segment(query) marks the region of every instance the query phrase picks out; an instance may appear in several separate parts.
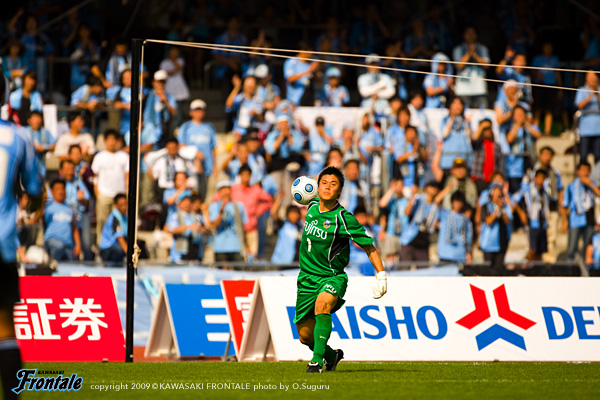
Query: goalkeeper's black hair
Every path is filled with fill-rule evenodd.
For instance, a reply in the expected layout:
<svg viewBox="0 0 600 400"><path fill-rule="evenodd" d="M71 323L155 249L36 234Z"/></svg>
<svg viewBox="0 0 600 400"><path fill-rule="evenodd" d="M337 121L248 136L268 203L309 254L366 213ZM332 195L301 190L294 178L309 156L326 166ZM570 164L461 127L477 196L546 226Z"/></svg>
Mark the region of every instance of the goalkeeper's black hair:
<svg viewBox="0 0 600 400"><path fill-rule="evenodd" d="M338 168L331 166L329 166L324 169L321 172L318 177L317 183L320 184L320 182L323 176L328 175L333 175L337 177L339 181L340 185L340 189L343 188L345 179L343 174Z"/></svg>

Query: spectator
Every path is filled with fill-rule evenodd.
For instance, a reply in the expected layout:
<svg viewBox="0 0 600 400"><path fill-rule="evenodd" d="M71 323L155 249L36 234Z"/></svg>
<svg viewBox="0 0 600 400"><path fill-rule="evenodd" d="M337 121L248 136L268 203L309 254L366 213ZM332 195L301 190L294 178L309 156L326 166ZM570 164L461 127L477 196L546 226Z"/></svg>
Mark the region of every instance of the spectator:
<svg viewBox="0 0 600 400"><path fill-rule="evenodd" d="M89 210L91 197L88 189L79 176L76 175L74 165L72 161L67 159L60 162L59 173L59 178L65 181L65 194L66 192L65 204L71 207L75 211L76 227L79 231L80 240L84 258L84 261L94 261L94 255L91 249L91 222ZM48 199L52 200L52 193L48 193Z"/></svg>
<svg viewBox="0 0 600 400"><path fill-rule="evenodd" d="M411 113L407 106L403 106L398 110L397 117L397 123L389 128L386 133L385 142L385 149L389 151L393 155L395 152L398 145L404 141L405 128L409 126L411 118ZM394 177L397 178L400 174L394 168Z"/></svg>
<svg viewBox="0 0 600 400"><path fill-rule="evenodd" d="M341 170L342 169L344 164L342 151L337 147L332 147L329 151L327 155L325 165L328 166L333 166Z"/></svg>
<svg viewBox="0 0 600 400"><path fill-rule="evenodd" d="M102 230L114 203L114 198L120 193L125 193L127 189L127 183L129 176L129 156L117 147L121 138L119 133L114 130L110 129L104 132L104 138L105 150L99 152L94 158L91 168L96 177L96 182L94 186L94 190L96 197L96 205L97 237L99 242L102 234Z"/></svg>
<svg viewBox="0 0 600 400"><path fill-rule="evenodd" d="M299 154L303 147L303 137L300 133L290 126L290 118L286 115L280 115L277 119L277 127L269 133L264 144L265 150L267 155L268 167L271 176L275 181L279 190L286 190L291 187L292 179L287 169L290 163L298 162L300 158ZM287 198L282 206L286 207L289 201Z"/></svg>
<svg viewBox="0 0 600 400"><path fill-rule="evenodd" d="M165 71L168 76L165 87L166 92L172 95L177 103L177 109L181 112L187 105L190 95L189 89L184 77L183 73L185 65L185 61L180 55L179 47L175 46L170 46L168 52L168 57L161 62L159 69ZM179 125L183 118L179 117L176 125Z"/></svg>
<svg viewBox="0 0 600 400"><path fill-rule="evenodd" d="M469 122L464 115L464 103L461 98L454 98L449 106L449 115L443 118L441 124L441 128L443 139L443 150L442 157L440 161L440 167L445 170L450 168L456 158L461 158L466 161L467 165L471 166L472 147L470 142L471 134L471 130Z"/></svg>
<svg viewBox="0 0 600 400"><path fill-rule="evenodd" d="M108 98L114 102L114 107L120 111L120 131L122 135L129 135L130 129L130 116L132 95L131 92L131 83L132 75L131 70L125 69L121 74L119 82L120 86L112 86L117 90L113 90L112 96ZM142 128L142 136L144 131Z"/></svg>
<svg viewBox="0 0 600 400"><path fill-rule="evenodd" d="M543 169L539 169L535 172L532 183L528 179L524 181L520 190L512 199L515 204L515 208L524 226L529 226L529 232L530 247L526 259L532 261L540 261L543 254L548 251L548 240L547 233L550 209L550 197L546 191L545 184L547 177L546 173Z"/></svg>
<svg viewBox="0 0 600 400"><path fill-rule="evenodd" d="M594 204L596 196L600 196L600 190L595 182L589 178L591 167L587 162L583 161L578 165L576 172L577 177L566 189L562 205L562 232L567 233L568 226L568 245L567 256L569 260L574 260L578 250L579 239L583 236L584 248L586 248L590 241L593 234L594 224Z"/></svg>
<svg viewBox="0 0 600 400"><path fill-rule="evenodd" d="M42 177L46 177L46 159L47 153L54 151L56 144L56 140L52 134L43 126L42 114L38 111L32 111L27 121L28 126L26 131L28 132L36 152L40 174Z"/></svg>
<svg viewBox="0 0 600 400"><path fill-rule="evenodd" d="M192 194L191 190L187 187L187 182L188 176L186 172L181 171L175 173L174 183L174 187L169 189L164 190L163 197L163 206L166 208L167 212L166 220L168 221L173 213L177 212L177 206L180 201L185 197L190 197Z"/></svg>
<svg viewBox="0 0 600 400"><path fill-rule="evenodd" d="M325 126L325 121L322 116L318 116L315 121L315 129L310 132L307 143L310 150L304 154L308 163L308 174L311 176L316 178L325 166L326 156L333 142L333 134L331 128Z"/></svg>
<svg viewBox="0 0 600 400"><path fill-rule="evenodd" d="M361 159L366 161L362 166L361 174L366 177L367 177L371 184L379 186L381 185L381 166L382 154L384 147L384 141L382 136L375 126L371 125L369 115L366 113L362 115L361 132L359 136L358 147L360 151Z"/></svg>
<svg viewBox="0 0 600 400"><path fill-rule="evenodd" d="M253 165L250 160L250 155L247 144L247 142L244 138L243 140L233 145L231 150L228 156L222 164L221 168L228 176L231 181L235 181L239 174L239 170L242 165L246 164L250 165L254 174L256 172Z"/></svg>
<svg viewBox="0 0 600 400"><path fill-rule="evenodd" d="M162 70L157 70L154 75L152 84L153 89L149 92L143 114L144 129L154 129L156 133L154 136L158 138L157 142L160 149L171 137L171 133L169 129L170 123L173 117L177 116L177 104L175 99L171 94L167 92L165 88L168 75L166 71ZM150 124L150 128L145 126Z"/></svg>
<svg viewBox="0 0 600 400"><path fill-rule="evenodd" d="M37 75L33 71L25 73L23 77L23 86L10 94L8 103L10 120L14 122L18 125L26 126L31 113L35 111L42 113L43 101L40 92L35 90L37 83Z"/></svg>
<svg viewBox="0 0 600 400"><path fill-rule="evenodd" d="M103 92L104 88L101 80L94 76L89 76L87 82L72 93L70 106L85 110L93 115L98 110L105 105L105 100Z"/></svg>
<svg viewBox="0 0 600 400"><path fill-rule="evenodd" d="M501 140L505 141L505 145L509 150L506 160L506 171L508 179L510 193L514 193L519 190L522 178L527 171L530 170L535 161L535 155L534 140L542 136L540 132L528 122L526 110L522 107L518 105L513 108L512 125L509 131Z"/></svg>
<svg viewBox="0 0 600 400"><path fill-rule="evenodd" d="M349 38L349 44L354 53L363 54L369 54L379 50L384 39L390 36L389 30L382 19L378 11L376 4L367 4L360 15L361 19L356 21L351 27Z"/></svg>
<svg viewBox="0 0 600 400"><path fill-rule="evenodd" d="M114 49L107 63L105 78L113 87L121 84L123 72L126 70L130 70L132 66L131 58L131 54L128 50L128 42L125 38L121 37L116 40Z"/></svg>
<svg viewBox="0 0 600 400"><path fill-rule="evenodd" d="M425 30L425 27L422 19L417 18L412 21L412 32L406 37L405 44L405 50L408 57L413 58L420 58L420 59L432 57L434 53L433 49L434 43L434 38L429 35ZM420 67L419 63L415 62L415 67Z"/></svg>
<svg viewBox="0 0 600 400"><path fill-rule="evenodd" d="M100 49L96 43L92 40L90 27L85 24L79 24L76 29L77 29L78 39L70 55L71 65L71 90L75 90L85 84L88 77L91 71L91 61L96 62L100 61Z"/></svg>
<svg viewBox="0 0 600 400"><path fill-rule="evenodd" d="M340 84L341 72L339 68L335 67L329 67L324 74L328 82L324 85L322 90L317 96L323 106L328 107L342 107L350 102L350 96L347 88Z"/></svg>
<svg viewBox="0 0 600 400"><path fill-rule="evenodd" d="M256 257L258 253L259 236L258 223L258 218L271 209L274 200L258 185L251 185L252 170L246 163L239 168L239 182L231 185L231 197L232 201L242 204L246 213L247 221L244 225L244 230L246 234L247 253L250 258Z"/></svg>
<svg viewBox="0 0 600 400"><path fill-rule="evenodd" d="M242 81L236 74L232 80L234 86L225 103L225 108L226 112L235 114L233 131L237 141L246 134L247 130L252 126L256 125L262 118L263 109L259 99L256 95L256 79L251 76L244 78L242 90Z"/></svg>
<svg viewBox="0 0 600 400"><path fill-rule="evenodd" d="M424 147L419 140L419 136L416 128L409 125L404 129L404 137L401 136L395 146L394 159L398 165L405 188L420 187L424 186L424 165L427 161L427 155Z"/></svg>
<svg viewBox="0 0 600 400"><path fill-rule="evenodd" d="M476 225L477 232L480 232L481 224L481 211L482 207L486 205L489 201L491 185L497 183L502 189L505 196L508 196L508 184L505 179L504 175L500 172L496 171L491 175L489 185L484 189L480 192L479 197L475 211L474 221Z"/></svg>
<svg viewBox="0 0 600 400"><path fill-rule="evenodd" d="M90 168L90 164L83 159L82 151L80 146L76 144L69 146L67 159L73 163L75 171L75 176L79 177L82 181L88 190L88 192L93 193L94 184L93 181L93 173Z"/></svg>
<svg viewBox="0 0 600 400"><path fill-rule="evenodd" d="M305 60L313 57L309 47L306 43L302 42L299 45L299 51L296 58L290 58L285 60L284 67L284 75L286 82L286 99L290 101L294 106L298 106L302 103L311 103L304 98L308 85L309 87L312 74L319 68L319 63L315 61L311 62Z"/></svg>
<svg viewBox="0 0 600 400"><path fill-rule="evenodd" d="M336 53L347 50L347 44L344 43L344 39L340 36L339 27L339 23L338 19L334 16L328 16L325 26L325 32L318 37L316 41L315 48L319 51L323 51L320 44L324 41L328 41L330 45L331 50L329 51Z"/></svg>
<svg viewBox="0 0 600 400"><path fill-rule="evenodd" d="M114 202L112 210L108 216L101 231L101 237L99 243L100 254L104 262L109 266L122 266L127 254L127 245L128 223L127 214L128 204L126 194L119 193L114 198Z"/></svg>
<svg viewBox="0 0 600 400"><path fill-rule="evenodd" d="M80 147L83 157L89 160L93 156L96 151L95 146L95 142L92 136L88 133L82 133L85 123L84 119L80 112L70 112L67 116L67 121L69 125L69 132L59 137L53 154L61 160L67 159L69 155L69 151L72 145L77 145Z"/></svg>
<svg viewBox="0 0 600 400"><path fill-rule="evenodd" d="M451 205L450 196L456 191L462 192L465 196L465 200L467 205L472 208L475 208L478 197L477 187L473 181L469 179L467 166L465 161L461 158L456 158L448 175L444 180L444 173L439 167L439 160L443 145L439 144L438 145L432 164L434 175L439 182L443 180L445 188L452 185L452 189L444 199L442 204L445 209L451 209Z"/></svg>
<svg viewBox="0 0 600 400"><path fill-rule="evenodd" d="M227 82L235 75L241 75L242 70L243 56L241 53L231 52L224 50L215 49L211 52L218 64L215 72L216 78L220 80L224 78ZM231 17L228 22L228 29L216 39L215 44L218 45L224 45L247 46L247 39L239 31L239 19L236 17Z"/></svg>
<svg viewBox="0 0 600 400"><path fill-rule="evenodd" d="M80 257L81 246L79 232L76 228L75 210L65 203L66 195L64 180L53 180L50 186L53 200L47 203L45 207L44 217L45 229L44 240L46 249L51 259L58 261L72 261Z"/></svg>
<svg viewBox="0 0 600 400"><path fill-rule="evenodd" d="M503 191L502 187L498 183L493 183L490 187L488 201L481 209L481 231L479 240L481 249L484 253L484 260L490 264L491 269L495 275L501 276L506 274L506 270L504 266L504 260L511 234L511 228L513 216L509 197Z"/></svg>
<svg viewBox="0 0 600 400"><path fill-rule="evenodd" d="M473 109L483 108L487 108L488 104L487 93L488 95L487 84L485 80L487 65L490 61L488 49L485 45L477 42L477 33L474 27L470 26L465 29L464 34L464 42L453 49L453 60L461 63L457 65L458 74L462 77L457 79L454 90L455 94L461 98L464 104ZM476 63L484 65L470 65L466 63Z"/></svg>
<svg viewBox="0 0 600 400"><path fill-rule="evenodd" d="M358 89L362 97L361 107L371 109L377 121L384 117L386 111L390 105L388 100L395 95L396 89L396 82L388 75L379 70L380 57L376 54L370 54L365 60L367 72L358 76Z"/></svg>
<svg viewBox="0 0 600 400"><path fill-rule="evenodd" d="M344 163L344 174L346 181L339 199L339 202L351 213L357 208L368 210L372 209L369 184L360 178L360 165L358 160L354 159L350 159Z"/></svg>
<svg viewBox="0 0 600 400"><path fill-rule="evenodd" d="M453 72L450 64L443 63L450 60L444 53L438 53L433 56L431 66L431 70L432 74L428 74L424 79L423 86L427 94L425 108L444 108L453 82L453 78L445 74L453 75Z"/></svg>
<svg viewBox="0 0 600 400"><path fill-rule="evenodd" d="M405 212L409 220L408 224L401 234L401 247L399 259L403 261L412 261L425 262L429 261L429 254L430 234L434 232L435 227L438 216L438 208L434 201L438 193L438 187L436 182L430 181L425 186L424 193L418 194L414 190L406 208Z"/></svg>
<svg viewBox="0 0 600 400"><path fill-rule="evenodd" d="M580 146L581 160L587 160L588 155L592 154L595 158L594 162L597 163L600 158L600 94L589 91L598 91L599 89L597 72L593 71L588 71L586 75L586 84L578 89L575 99L575 104L577 108L581 113L578 126L579 130Z"/></svg>
<svg viewBox="0 0 600 400"><path fill-rule="evenodd" d="M385 111L385 118L381 122L385 122L386 129L395 125L398 124L398 113L400 109L404 106L403 101L398 95L393 95L389 100L389 107Z"/></svg>
<svg viewBox="0 0 600 400"><path fill-rule="evenodd" d="M198 250L197 256L197 260L202 261L204 257L204 248L207 241L206 236L210 235L210 226L208 210L208 204L204 203L197 195L193 195L190 197L191 203L191 213L196 223L200 226L199 235L195 235L196 237L193 244L197 246Z"/></svg>
<svg viewBox="0 0 600 400"><path fill-rule="evenodd" d="M250 166L252 170L252 174L251 185L264 182L265 177L267 174L266 161L262 154L264 150L261 143L257 131L252 131L247 134L245 139L248 153L248 160L247 162Z"/></svg>
<svg viewBox="0 0 600 400"><path fill-rule="evenodd" d="M211 175L216 178L218 172L216 152L217 142L216 132L212 124L204 121L205 116L206 104L203 100L197 99L190 103L190 114L191 120L185 123L179 128L178 139L180 147L191 146L196 147L196 156L201 164L202 170L198 177L198 186L197 190L202 201L205 199L208 185L208 180Z"/></svg>
<svg viewBox="0 0 600 400"><path fill-rule="evenodd" d="M600 215L596 219L596 223L594 233L592 237L591 242L587 245L586 252L586 263L590 272L590 276L598 276L600 267Z"/></svg>
<svg viewBox="0 0 600 400"><path fill-rule="evenodd" d="M451 197L451 210L442 208L439 213L439 231L437 248L438 256L441 262L462 263L468 263L472 262L472 251L473 229L470 219L464 214L466 205L464 193L455 190ZM437 203L441 202L452 189L452 186L448 186L437 195Z"/></svg>
<svg viewBox="0 0 600 400"><path fill-rule="evenodd" d="M159 198L162 198L163 191L174 187L174 180L176 172L194 172L194 166L192 161L181 156L179 152L179 145L177 139L172 138L167 141L165 148L160 150L149 153L145 156L148 167L149 176L151 180L157 180L160 194Z"/></svg>
<svg viewBox="0 0 600 400"><path fill-rule="evenodd" d="M286 219L278 232L278 238L271 259L271 264L281 265L290 264L298 262L302 231L300 217L300 211L298 207L291 205L286 209Z"/></svg>
<svg viewBox="0 0 600 400"><path fill-rule="evenodd" d="M266 64L259 64L254 71L254 76L259 84L257 90L256 96L266 112L273 112L281 99L281 93L280 88L271 81L272 77L269 68Z"/></svg>
<svg viewBox="0 0 600 400"><path fill-rule="evenodd" d="M349 261L349 266L357 267L362 275L374 276L375 274L374 270L368 256L365 252L359 245L352 241L349 244L350 248ZM356 219L364 228L368 236L374 238L374 244L379 249L379 242L378 244L377 239L379 232L379 225L372 225L372 216L363 208L356 208L353 213Z"/></svg>
<svg viewBox="0 0 600 400"><path fill-rule="evenodd" d="M24 249L25 250L36 244L38 234L42 226L41 222L43 215L43 209L40 209L34 212L29 212L28 209L30 198L27 193L23 193L18 203L16 223L18 239Z"/></svg>
<svg viewBox="0 0 600 400"><path fill-rule="evenodd" d="M550 135L552 127L553 118L557 111L559 103L563 96L563 90L535 87L533 89L535 117L536 125L540 125L541 118L543 113L544 119L544 135ZM542 46L542 53L533 59L532 66L540 68L560 68L560 61L553 53L553 46L551 42L545 42ZM538 70L534 72L534 83L555 86L562 86L563 84L561 75L558 71L546 70Z"/></svg>
<svg viewBox="0 0 600 400"><path fill-rule="evenodd" d="M430 130L428 118L426 113L424 109L424 95L420 91L413 94L411 98L407 107L410 112L410 119L409 124L416 127L419 133L419 138L423 139L423 138L427 139L421 144L424 146L429 146L429 141L432 138Z"/></svg>
<svg viewBox="0 0 600 400"><path fill-rule="evenodd" d="M527 65L526 55L522 53L517 53L509 46L506 50L504 58L499 62L499 66L496 68L496 72L500 79L505 80L511 79L519 83L518 87L522 94L522 100L529 105L532 105L533 99L531 89L531 78L525 73L525 69L523 67ZM498 101L503 96L503 92L499 90Z"/></svg>
<svg viewBox="0 0 600 400"><path fill-rule="evenodd" d="M476 183L479 194L486 189L494 173L504 171L504 157L500 146L495 140L492 123L488 118L481 120L476 131L472 134L471 141L473 152L473 160L471 172L471 179Z"/></svg>
<svg viewBox="0 0 600 400"><path fill-rule="evenodd" d="M20 41L16 39L10 39L7 45L8 50L8 54L2 57L2 64L4 75L9 79L12 91L22 87L22 77L27 71L27 62L24 56L23 57L24 48Z"/></svg>
<svg viewBox="0 0 600 400"><path fill-rule="evenodd" d="M355 131L354 124L344 124L342 131L342 137L333 144L339 148L343 155L343 161L344 163L350 160L359 160L363 163L366 163L366 158L364 158L362 153L359 149L358 145L358 141L355 135Z"/></svg>
<svg viewBox="0 0 600 400"><path fill-rule="evenodd" d="M228 181L222 181L217 184L217 192L219 200L212 202L209 207L209 213L211 226L215 232L213 249L215 254L215 260L218 262L243 262L246 255L246 242L243 225L249 221L243 204L231 200L231 183Z"/></svg>
<svg viewBox="0 0 600 400"><path fill-rule="evenodd" d="M30 71L35 71L39 79L39 84L38 88L43 94L46 90L47 70L47 59L51 56L54 51L54 46L48 36L38 30L38 22L34 14L27 17L25 25L25 31L21 36L21 42L25 48L24 55L27 61L27 69Z"/></svg>
<svg viewBox="0 0 600 400"><path fill-rule="evenodd" d="M520 106L527 111L529 108L527 104L519 100L521 97L522 93L519 88L517 82L513 80L509 80L504 83L502 90L505 94L502 96L495 102L494 107L496 115L496 120L500 130L500 137L507 135L513 123L513 111L516 106Z"/></svg>
<svg viewBox="0 0 600 400"><path fill-rule="evenodd" d="M547 235L549 259L551 261L555 261L558 254L556 242L559 228L559 208L563 201L564 190L562 180L562 176L559 170L552 166L552 160L554 156L554 150L546 146L541 149L539 153L538 160L534 166L532 177L539 170L545 171L547 177L544 183L545 190L549 197L549 215Z"/></svg>
<svg viewBox="0 0 600 400"><path fill-rule="evenodd" d="M172 245L170 251L170 261L177 263L183 260L197 260L199 253L198 238L203 230L203 226L197 220L195 216L191 212L191 199L189 195L184 195L177 205L177 211L171 214L168 219L165 229L174 236Z"/></svg>
<svg viewBox="0 0 600 400"><path fill-rule="evenodd" d="M388 190L381 198L378 205L381 210L385 210L384 214L386 214L385 225L382 225L379 237L379 240L382 245L381 250L382 254L386 261L390 263L394 262L399 253L401 248L400 244L400 240L402 233L407 227L409 219L405 212L409 200L403 196L404 188L403 181L401 179L392 181Z"/></svg>

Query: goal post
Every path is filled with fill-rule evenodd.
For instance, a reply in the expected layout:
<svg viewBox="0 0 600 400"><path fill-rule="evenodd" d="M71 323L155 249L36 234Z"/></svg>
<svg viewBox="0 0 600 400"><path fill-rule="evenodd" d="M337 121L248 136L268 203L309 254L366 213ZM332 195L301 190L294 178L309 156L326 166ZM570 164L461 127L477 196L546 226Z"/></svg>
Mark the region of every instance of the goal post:
<svg viewBox="0 0 600 400"><path fill-rule="evenodd" d="M131 71L132 75L131 90L130 123L130 145L128 201L127 259L126 301L126 324L125 331L126 347L125 362L133 362L134 316L134 299L135 277L139 253L137 243L137 226L139 186L140 142L140 127L142 95L140 74L143 66L143 49L144 41L140 39L132 39L132 62Z"/></svg>

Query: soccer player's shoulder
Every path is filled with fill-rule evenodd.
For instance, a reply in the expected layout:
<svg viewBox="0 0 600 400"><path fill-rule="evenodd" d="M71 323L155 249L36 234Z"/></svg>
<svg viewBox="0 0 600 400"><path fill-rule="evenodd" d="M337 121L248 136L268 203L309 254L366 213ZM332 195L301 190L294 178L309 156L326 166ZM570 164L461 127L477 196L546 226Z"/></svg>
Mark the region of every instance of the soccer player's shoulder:
<svg viewBox="0 0 600 400"><path fill-rule="evenodd" d="M308 210L309 210L314 206L315 206L316 204L317 208L320 202L320 199L318 197L314 197L316 198L311 199L308 204Z"/></svg>

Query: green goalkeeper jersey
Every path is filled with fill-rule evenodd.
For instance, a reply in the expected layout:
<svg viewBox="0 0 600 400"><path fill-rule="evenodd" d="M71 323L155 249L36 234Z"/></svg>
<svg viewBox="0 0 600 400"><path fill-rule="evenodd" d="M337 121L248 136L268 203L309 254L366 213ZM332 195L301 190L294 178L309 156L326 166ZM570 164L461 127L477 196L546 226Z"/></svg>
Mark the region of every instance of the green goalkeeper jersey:
<svg viewBox="0 0 600 400"><path fill-rule="evenodd" d="M301 270L312 275L325 276L334 276L344 272L344 268L349 264L351 240L362 247L373 245L373 239L367 233L364 227L358 222L354 216L338 203L332 210L325 212L319 212L319 199L315 198L309 202L299 253L299 264Z"/></svg>

